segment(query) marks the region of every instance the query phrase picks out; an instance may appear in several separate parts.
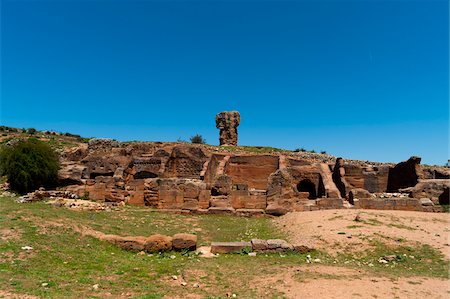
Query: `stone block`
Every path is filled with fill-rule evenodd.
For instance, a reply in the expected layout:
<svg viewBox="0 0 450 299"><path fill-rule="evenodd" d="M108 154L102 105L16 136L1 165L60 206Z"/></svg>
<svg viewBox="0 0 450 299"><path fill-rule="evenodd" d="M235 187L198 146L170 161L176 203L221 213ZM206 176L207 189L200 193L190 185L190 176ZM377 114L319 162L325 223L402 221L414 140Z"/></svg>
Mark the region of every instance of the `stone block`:
<svg viewBox="0 0 450 299"><path fill-rule="evenodd" d="M211 207L215 207L222 208L231 207L231 203L229 199L228 200L228 196L223 195L221 196L212 196L210 200L210 205Z"/></svg>
<svg viewBox="0 0 450 299"><path fill-rule="evenodd" d="M172 237L163 235L156 234L151 236L147 238L145 245L144 250L148 252L155 252L168 251L172 249Z"/></svg>
<svg viewBox="0 0 450 299"><path fill-rule="evenodd" d="M265 213L263 209L238 209L237 208L236 213L239 216L250 217L263 216Z"/></svg>
<svg viewBox="0 0 450 299"><path fill-rule="evenodd" d="M268 240L267 241L268 249L271 250L281 249L286 250L292 250L293 248L293 246L286 241L281 239L270 239Z"/></svg>
<svg viewBox="0 0 450 299"><path fill-rule="evenodd" d="M193 234L181 233L173 235L172 243L173 249L178 250L186 250L184 249L191 250L195 250L197 246L197 236Z"/></svg>
<svg viewBox="0 0 450 299"><path fill-rule="evenodd" d="M424 206L434 206L433 202L428 198L421 198L420 201L421 205Z"/></svg>
<svg viewBox="0 0 450 299"><path fill-rule="evenodd" d="M268 244L266 240L257 239L253 239L251 240L252 250L255 251L266 251L268 248Z"/></svg>
<svg viewBox="0 0 450 299"><path fill-rule="evenodd" d="M244 249L247 248L251 248L251 243L249 242L212 242L211 245L211 252L214 253L236 253L240 252Z"/></svg>
<svg viewBox="0 0 450 299"><path fill-rule="evenodd" d="M104 238L105 240L110 242L121 248L128 251L137 252L144 250L147 239L148 238L140 236L134 237L130 236L124 237L113 235L106 235Z"/></svg>
<svg viewBox="0 0 450 299"><path fill-rule="evenodd" d="M234 214L236 210L230 207L226 208L216 207L211 207L208 209L208 213L211 214Z"/></svg>

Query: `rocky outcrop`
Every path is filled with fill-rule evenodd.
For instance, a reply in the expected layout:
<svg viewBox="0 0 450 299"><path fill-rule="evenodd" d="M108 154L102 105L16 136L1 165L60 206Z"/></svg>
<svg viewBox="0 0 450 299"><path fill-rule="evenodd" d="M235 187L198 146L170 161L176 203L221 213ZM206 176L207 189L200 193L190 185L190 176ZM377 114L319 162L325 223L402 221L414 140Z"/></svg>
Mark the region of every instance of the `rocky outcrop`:
<svg viewBox="0 0 450 299"><path fill-rule="evenodd" d="M321 159L310 159L308 155L300 156L296 153L287 152L267 154L233 152L227 148L179 143L145 142L119 143L113 140L93 139L89 144L76 149L66 150L61 156L60 189L76 197L88 198L97 202L118 203L147 206L152 208L180 213L225 213L245 216L282 215L291 211L307 211L320 209L343 208L343 198L363 198L369 200L368 193L386 192L388 178L388 174L397 178L396 169L403 169L402 162L390 172L388 165L347 161L340 158L325 164Z"/></svg>
<svg viewBox="0 0 450 299"><path fill-rule="evenodd" d="M421 180L413 187L406 188L399 190L402 192L408 192L410 197L419 199L422 198L427 198L431 199L434 204L438 203L443 204L448 203L448 191L450 187L450 179L430 179L428 180Z"/></svg>
<svg viewBox="0 0 450 299"><path fill-rule="evenodd" d="M354 188L356 189L351 189L349 192L348 200L350 204L354 204L354 200L356 199L367 198L371 198L371 196L370 192L364 189L360 188Z"/></svg>
<svg viewBox="0 0 450 299"><path fill-rule="evenodd" d="M389 173L387 189L388 192L397 192L401 189L415 186L420 178L422 178L422 170L420 164L422 158L414 156L405 161L399 163L389 170Z"/></svg>
<svg viewBox="0 0 450 299"><path fill-rule="evenodd" d="M336 186L339 191L342 198L346 198L346 189L348 184L346 182L344 177L345 175L344 160L341 158L337 158L333 169L332 179Z"/></svg>
<svg viewBox="0 0 450 299"><path fill-rule="evenodd" d="M119 142L113 139L103 138L94 138L89 140L88 145L88 152L92 152L97 151L107 152L113 148L117 148L119 146Z"/></svg>
<svg viewBox="0 0 450 299"><path fill-rule="evenodd" d="M219 140L221 145L227 145L236 146L238 143L238 137L237 128L240 123L240 116L239 112L235 111L229 112L222 112L216 115L216 126L220 131L220 136Z"/></svg>

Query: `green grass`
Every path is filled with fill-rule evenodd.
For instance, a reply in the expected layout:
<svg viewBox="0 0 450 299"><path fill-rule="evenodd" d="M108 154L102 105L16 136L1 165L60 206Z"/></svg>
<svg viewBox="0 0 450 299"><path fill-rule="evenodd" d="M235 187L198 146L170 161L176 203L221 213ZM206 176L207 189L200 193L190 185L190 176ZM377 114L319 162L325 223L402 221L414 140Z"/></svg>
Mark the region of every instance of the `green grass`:
<svg viewBox="0 0 450 299"><path fill-rule="evenodd" d="M267 269L280 262L279 254L253 258L243 255L225 255L212 259L200 259L194 254L182 255L182 253L172 252L150 256L146 255L139 255L121 250L108 243L89 237L81 236L73 231L71 225L83 225L105 233L112 233L122 235L150 235L156 233L171 235L180 232L197 233L199 242L249 240L253 238L285 238L284 234L275 230L268 218L248 218L217 215L183 215L155 212L145 208L128 207L121 211L105 212L76 211L51 206L41 202L30 204L16 204L12 198L0 198L0 227L16 232L17 237L0 241L0 289L50 298L66 298L75 294L83 298L103 298L106 291L116 297L124 293L131 293L133 298L160 298L167 294L182 296L183 292L198 293L202 295L213 294L224 297L228 290L250 297L256 297L255 291L247 288L241 278L246 275L250 277L257 271L260 261ZM199 277L189 277L190 269L198 269L207 276L202 287L198 289L184 287L177 284L174 291L170 279L172 275L186 276L186 282L203 284ZM299 262L306 257L300 255L293 255L289 258ZM30 246L34 249L30 251L22 250L21 246ZM91 287L99 283L100 289L96 291ZM239 278L231 274L235 271L240 271ZM42 283L48 283L47 287L41 287ZM59 222L66 226L57 226ZM247 275L247 266L251 270Z"/></svg>
<svg viewBox="0 0 450 299"><path fill-rule="evenodd" d="M103 232L124 235L150 235L156 233L170 235L181 232L197 233L200 245L214 241L248 241L253 238L287 238L284 234L276 229L269 218L247 218L222 215L182 215L157 212L144 207L127 207L119 211L78 211L50 206L42 202L27 204L17 204L13 198L0 198L0 232L9 231L10 235L1 234L0 243L0 289L14 293L35 295L44 298L89 298L120 297L141 298L184 297L188 294L195 294L204 298L226 298L227 293L235 294L240 298L260 298L263 291L266 298L281 298L285 295L271 285L250 283L254 279L273 276L306 264L306 255L293 253L273 254L258 254L255 258L242 254L221 255L216 258L201 258L194 254L185 254L177 252L149 255L141 255L124 251L106 242L76 233L71 227L81 225ZM355 254L341 254L336 257L317 251L310 253L312 259L320 258L322 264L335 266L360 268L370 273L390 277L413 276L447 277L448 265L437 251L430 247L418 244L415 248L404 246L388 247L380 242L374 244L374 249ZM400 257L393 268L378 263L378 257L395 254ZM31 251L22 250L23 245L34 247ZM95 284L99 285L98 291L92 288ZM320 278L337 279L332 276ZM196 282L200 288L192 287ZM171 279L174 274L179 280ZM375 267L368 266L371 261ZM183 280L187 286L180 285Z"/></svg>
<svg viewBox="0 0 450 299"><path fill-rule="evenodd" d="M388 227L393 227L401 229L409 230L414 231L412 230L417 230L416 228L409 226L399 223L392 223L388 224Z"/></svg>
<svg viewBox="0 0 450 299"><path fill-rule="evenodd" d="M400 277L420 276L431 277L448 278L449 268L448 262L445 262L443 254L428 245L418 244L414 247L401 245L399 246L389 246L382 242L374 240L371 245L374 247L370 250L366 250L362 252L349 254L345 253L339 254L337 259L338 263L345 263L349 266L360 268L364 268L368 267L371 271L383 276ZM388 255L396 255L395 263L391 262L385 264L379 262L379 259ZM371 268L369 264L373 265Z"/></svg>
<svg viewBox="0 0 450 299"><path fill-rule="evenodd" d="M283 149L266 146L220 146L220 149L223 149L232 152L238 152L257 153L261 154L268 153L269 153L292 152L289 150Z"/></svg>

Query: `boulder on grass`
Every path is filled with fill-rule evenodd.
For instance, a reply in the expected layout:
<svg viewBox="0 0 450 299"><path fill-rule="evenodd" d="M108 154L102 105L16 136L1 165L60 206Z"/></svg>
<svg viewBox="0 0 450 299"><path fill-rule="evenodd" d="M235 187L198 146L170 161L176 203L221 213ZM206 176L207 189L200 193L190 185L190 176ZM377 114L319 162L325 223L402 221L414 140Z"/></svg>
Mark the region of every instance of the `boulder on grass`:
<svg viewBox="0 0 450 299"><path fill-rule="evenodd" d="M105 237L105 241L106 240L125 250L134 252L138 252L144 250L147 239L148 238L140 236L134 237L130 236L124 237L112 235L108 235L106 236Z"/></svg>
<svg viewBox="0 0 450 299"><path fill-rule="evenodd" d="M197 236L193 234L181 233L173 235L172 244L174 250L196 250L197 246Z"/></svg>
<svg viewBox="0 0 450 299"><path fill-rule="evenodd" d="M150 236L146 240L146 242L144 247L144 251L149 252L157 252L168 251L172 249L172 237L158 234Z"/></svg>

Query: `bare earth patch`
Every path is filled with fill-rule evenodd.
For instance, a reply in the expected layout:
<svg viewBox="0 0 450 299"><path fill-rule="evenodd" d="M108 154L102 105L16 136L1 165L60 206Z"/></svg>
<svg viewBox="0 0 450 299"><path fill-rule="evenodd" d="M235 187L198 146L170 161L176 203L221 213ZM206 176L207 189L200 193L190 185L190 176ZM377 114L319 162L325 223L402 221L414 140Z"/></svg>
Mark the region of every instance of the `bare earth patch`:
<svg viewBox="0 0 450 299"><path fill-rule="evenodd" d="M4 241L19 239L22 233L22 232L16 229L12 229L4 228L5 229L0 229L0 239Z"/></svg>
<svg viewBox="0 0 450 299"><path fill-rule="evenodd" d="M450 246L449 233L450 215L446 213L430 213L403 211L355 210L323 210L310 212L298 212L290 213L274 220L277 226L288 233L294 242L303 243L332 254L343 250L350 251L359 251L369 247L369 241L377 238L385 243L408 244L412 245L417 242L429 245L442 252L446 258L450 258ZM360 221L354 220L358 214Z"/></svg>
<svg viewBox="0 0 450 299"><path fill-rule="evenodd" d="M371 248L371 241L378 240L388 245L405 245L416 246L420 244L427 244L441 252L447 260L450 256L449 213L429 213L402 211L357 210L324 210L326 211L302 212L290 213L274 220L275 224L290 235L291 241L309 245L317 249L333 255L345 252L360 252ZM270 285L278 291L283 293L289 298L419 298L450 298L450 281L446 279L413 276L405 277L379 276L383 273L376 274L355 269L311 264L281 272L274 276L260 277L255 283L261 285Z"/></svg>
<svg viewBox="0 0 450 299"><path fill-rule="evenodd" d="M448 281L441 279L433 278L413 277L394 279L382 277L371 276L361 271L337 267L327 266L307 265L281 272L277 275L272 275L254 280L251 284L270 286L283 293L289 298L383 298L416 299L431 298L435 299L442 298L448 298L450 291ZM261 296L264 296L264 289L261 289Z"/></svg>
<svg viewBox="0 0 450 299"><path fill-rule="evenodd" d="M16 294L1 290L0 291L0 298L17 299L37 299L39 298L34 296L23 294Z"/></svg>

